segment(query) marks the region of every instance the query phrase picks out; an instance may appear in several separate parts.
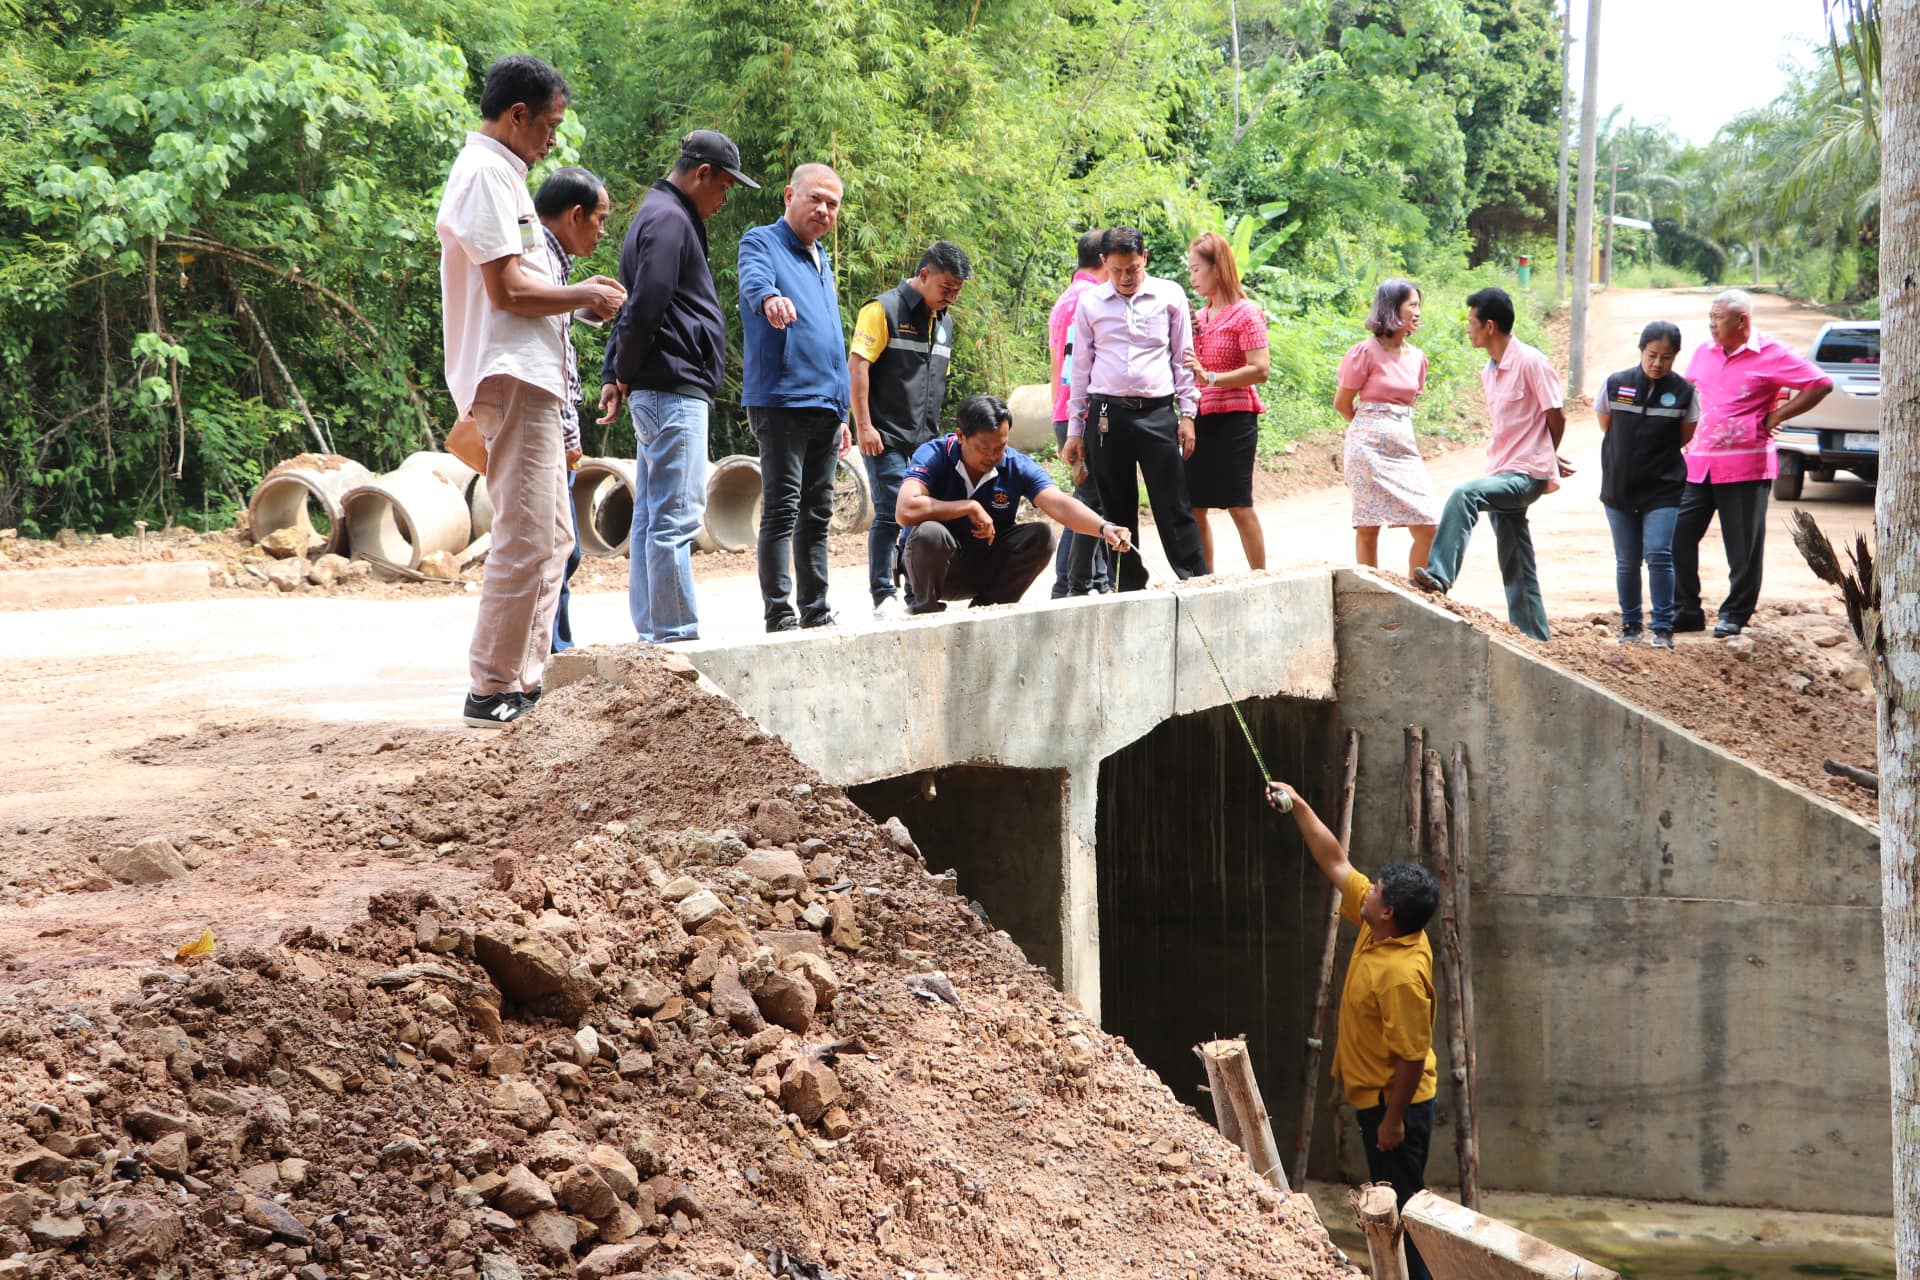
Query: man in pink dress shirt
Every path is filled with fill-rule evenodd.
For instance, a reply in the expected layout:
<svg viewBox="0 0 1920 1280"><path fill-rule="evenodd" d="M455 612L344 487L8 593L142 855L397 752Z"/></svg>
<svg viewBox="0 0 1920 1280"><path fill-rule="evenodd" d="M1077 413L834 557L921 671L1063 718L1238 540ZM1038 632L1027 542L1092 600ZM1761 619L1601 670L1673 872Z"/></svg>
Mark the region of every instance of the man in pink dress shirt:
<svg viewBox="0 0 1920 1280"><path fill-rule="evenodd" d="M1148 275L1145 239L1137 229L1117 226L1106 233L1102 255L1110 279L1082 293L1073 328L1067 439L1060 456L1070 466L1084 456L1097 489L1097 507L1106 521L1129 531L1129 543L1138 544L1138 474L1143 478L1164 551L1178 578L1209 574L1186 491L1184 460L1193 451L1198 392L1185 358L1191 346L1191 321L1185 292L1177 285ZM1146 584L1146 569L1136 549L1119 554L1115 574L1119 590L1138 590Z"/></svg>
<svg viewBox="0 0 1920 1280"><path fill-rule="evenodd" d="M1510 296L1499 288L1486 288L1467 298L1469 342L1489 355L1480 375L1493 428L1486 476L1458 486L1446 501L1426 567L1414 567L1411 578L1424 590L1445 594L1456 580L1473 527L1484 509L1493 525L1511 623L1526 636L1545 642L1550 633L1539 587L1527 509L1573 469L1556 455L1565 425L1561 384L1550 360L1536 348L1511 336L1515 313Z"/></svg>
<svg viewBox="0 0 1920 1280"><path fill-rule="evenodd" d="M1107 273L1101 256L1105 230L1092 230L1080 236L1077 245L1077 271L1052 308L1048 323L1051 379L1054 397L1053 422L1057 450L1064 450L1067 435L1071 334L1081 295L1089 288L1106 283ZM1061 535L1056 555L1056 577L1050 594L1054 599L1111 590L1103 544L1099 540L1067 530ZM1068 491L1089 506L1098 507L1096 489L1090 477L1080 468L1083 477Z"/></svg>
<svg viewBox="0 0 1920 1280"><path fill-rule="evenodd" d="M1708 314L1712 341L1696 349L1686 374L1698 391L1701 417L1686 456L1688 481L1677 517L1674 545L1676 581L1675 631L1705 630L1699 571L1699 543L1717 512L1730 573L1730 591L1718 610L1715 638L1739 635L1757 604L1761 585L1768 496L1779 465L1773 437L1779 425L1810 410L1832 391L1832 380L1810 361L1751 327L1751 295L1730 289L1714 298ZM1776 409L1775 402L1784 388L1798 393Z"/></svg>

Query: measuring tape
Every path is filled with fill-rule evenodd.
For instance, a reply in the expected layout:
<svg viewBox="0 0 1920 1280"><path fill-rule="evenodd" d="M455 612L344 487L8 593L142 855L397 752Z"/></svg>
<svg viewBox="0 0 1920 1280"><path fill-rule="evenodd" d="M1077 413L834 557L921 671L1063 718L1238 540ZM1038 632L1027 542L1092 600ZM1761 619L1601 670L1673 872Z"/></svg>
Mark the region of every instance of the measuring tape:
<svg viewBox="0 0 1920 1280"><path fill-rule="evenodd" d="M1221 684L1241 730L1265 782L1270 785L1273 780L1244 715L1221 666L1213 652L1191 608L1184 610ZM1283 791L1274 795L1274 802L1282 813L1291 812L1292 797ZM1181 608L1180 597L1175 593L1176 610Z"/></svg>

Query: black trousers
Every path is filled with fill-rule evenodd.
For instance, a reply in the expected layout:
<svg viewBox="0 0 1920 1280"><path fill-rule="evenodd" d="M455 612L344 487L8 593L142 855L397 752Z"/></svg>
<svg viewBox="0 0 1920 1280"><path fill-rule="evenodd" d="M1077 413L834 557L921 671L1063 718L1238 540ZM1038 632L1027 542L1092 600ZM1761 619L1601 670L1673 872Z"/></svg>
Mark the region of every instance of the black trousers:
<svg viewBox="0 0 1920 1280"><path fill-rule="evenodd" d="M1771 482L1764 480L1686 485L1677 517L1673 553L1676 578L1675 625L1699 627L1704 621L1699 564L1699 546L1716 513L1719 517L1730 576L1729 593L1717 612L1720 621L1746 625L1757 605L1762 583L1767 508Z"/></svg>
<svg viewBox="0 0 1920 1280"><path fill-rule="evenodd" d="M1051 598L1086 595L1095 590L1105 591L1111 588L1105 544L1097 537L1065 529L1059 539ZM1089 470L1086 480L1073 486L1067 492L1098 511L1097 489ZM1053 423L1057 448L1063 448L1067 435L1067 422L1061 421Z"/></svg>
<svg viewBox="0 0 1920 1280"><path fill-rule="evenodd" d="M1377 1145L1377 1131L1386 1111L1385 1104L1357 1111L1371 1181L1389 1183L1395 1190L1398 1205L1403 1208L1409 1199L1425 1187L1424 1172L1432 1137L1436 1101L1430 1099L1407 1107L1404 1114L1404 1139L1400 1145L1390 1151L1381 1151ZM1430 1280L1430 1274L1409 1235L1404 1241L1409 1280Z"/></svg>
<svg viewBox="0 0 1920 1280"><path fill-rule="evenodd" d="M766 622L770 631L794 615L796 602L800 626L824 625L831 617L827 601L828 544L840 417L830 410L748 407L748 416L760 447L762 502L757 544L757 566Z"/></svg>
<svg viewBox="0 0 1920 1280"><path fill-rule="evenodd" d="M1129 410L1122 401L1105 400L1106 430L1100 431L1097 412L1102 398L1096 397L1088 415L1084 439L1089 471L1097 489L1098 509L1106 522L1126 528L1137 547L1139 518L1138 488L1143 479L1162 546L1175 575L1182 580L1211 572L1205 560L1186 489L1185 462L1180 453L1177 436L1178 414L1174 404L1146 410ZM1137 549L1112 557L1116 588L1123 591L1143 589L1148 577Z"/></svg>
<svg viewBox="0 0 1920 1280"><path fill-rule="evenodd" d="M913 528L902 554L912 613L937 612L944 608L942 600L968 598L977 606L1018 602L1043 570L1053 550L1051 525L1042 521L1018 524L991 542L969 536L957 538L942 522L928 521Z"/></svg>

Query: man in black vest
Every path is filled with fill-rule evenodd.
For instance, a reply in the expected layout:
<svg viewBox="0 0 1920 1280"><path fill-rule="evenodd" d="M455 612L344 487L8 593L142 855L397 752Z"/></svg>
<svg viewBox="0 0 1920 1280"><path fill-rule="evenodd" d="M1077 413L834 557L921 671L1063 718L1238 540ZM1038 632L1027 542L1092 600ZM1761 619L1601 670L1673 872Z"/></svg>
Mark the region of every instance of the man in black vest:
<svg viewBox="0 0 1920 1280"><path fill-rule="evenodd" d="M870 586L876 619L897 616L905 612L895 592L895 561L899 532L895 511L900 486L915 450L938 434L952 352L952 325L946 314L972 273L967 257L956 245L940 240L926 250L915 275L869 301L859 314L848 357L852 421L869 476L876 515L869 536Z"/></svg>

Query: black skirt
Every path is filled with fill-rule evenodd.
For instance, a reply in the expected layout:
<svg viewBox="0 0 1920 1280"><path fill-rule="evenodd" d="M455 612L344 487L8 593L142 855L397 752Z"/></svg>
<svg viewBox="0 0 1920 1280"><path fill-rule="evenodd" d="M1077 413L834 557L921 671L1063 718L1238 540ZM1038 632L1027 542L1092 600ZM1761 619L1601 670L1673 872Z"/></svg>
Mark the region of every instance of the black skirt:
<svg viewBox="0 0 1920 1280"><path fill-rule="evenodd" d="M1211 509L1253 506L1252 481L1258 435L1258 415L1250 410L1200 415L1196 420L1196 447L1184 464L1190 506Z"/></svg>

